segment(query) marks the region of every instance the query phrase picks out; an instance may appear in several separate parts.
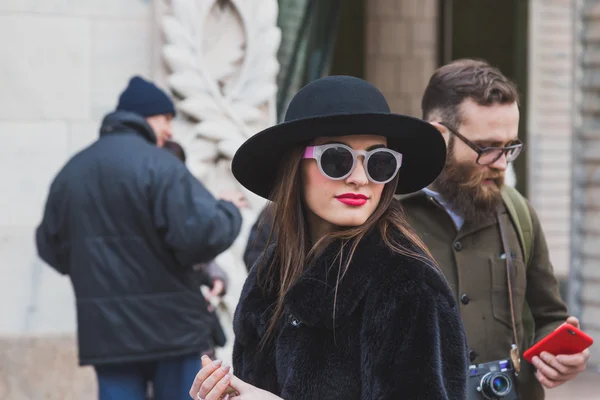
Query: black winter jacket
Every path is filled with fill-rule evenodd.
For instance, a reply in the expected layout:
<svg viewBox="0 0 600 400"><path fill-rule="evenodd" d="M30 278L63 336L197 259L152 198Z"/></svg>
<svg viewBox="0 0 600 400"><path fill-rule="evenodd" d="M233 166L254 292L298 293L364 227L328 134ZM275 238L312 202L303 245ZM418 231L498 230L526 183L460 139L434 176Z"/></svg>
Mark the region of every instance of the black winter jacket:
<svg viewBox="0 0 600 400"><path fill-rule="evenodd" d="M246 382L276 394L287 400L311 399L380 400L466 400L467 349L465 335L457 305L450 289L439 271L421 261L391 252L383 243L378 233L370 233L359 245L352 261L336 292L339 260L334 261L340 246L333 243L289 291L285 298L285 310L274 340L261 351L257 350L273 311L276 295L264 293L257 280L257 267L253 267L247 279L234 319L235 337L233 359L234 373ZM334 298L337 303L334 317Z"/></svg>
<svg viewBox="0 0 600 400"><path fill-rule="evenodd" d="M211 260L230 246L238 235L242 216L232 203L216 200L179 160L169 153L156 147L156 138L151 128L141 116L125 112L116 112L105 116L98 141L76 155L64 166L51 185L43 219L35 234L39 256L59 272L70 276L77 301L78 335L80 365L150 360L202 351L210 347L214 319L209 317L205 300L191 277L193 265Z"/></svg>
<svg viewBox="0 0 600 400"><path fill-rule="evenodd" d="M260 213L250 231L249 236L244 254L244 261L248 272L262 256L268 244L269 238L273 224L273 216L272 216L269 208L265 207Z"/></svg>

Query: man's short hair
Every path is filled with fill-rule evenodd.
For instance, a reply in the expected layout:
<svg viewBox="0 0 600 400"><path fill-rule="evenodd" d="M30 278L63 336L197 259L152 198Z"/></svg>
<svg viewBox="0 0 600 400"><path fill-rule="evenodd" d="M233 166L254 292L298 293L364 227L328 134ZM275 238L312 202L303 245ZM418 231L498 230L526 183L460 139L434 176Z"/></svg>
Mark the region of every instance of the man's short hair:
<svg viewBox="0 0 600 400"><path fill-rule="evenodd" d="M516 84L502 74L499 69L492 67L487 61L471 59L458 59L437 69L430 79L423 96L421 105L423 119L439 118L454 127L458 127L462 121L459 112L459 106L467 99L471 99L477 104L484 106L495 104L506 104L519 103L519 96Z"/></svg>

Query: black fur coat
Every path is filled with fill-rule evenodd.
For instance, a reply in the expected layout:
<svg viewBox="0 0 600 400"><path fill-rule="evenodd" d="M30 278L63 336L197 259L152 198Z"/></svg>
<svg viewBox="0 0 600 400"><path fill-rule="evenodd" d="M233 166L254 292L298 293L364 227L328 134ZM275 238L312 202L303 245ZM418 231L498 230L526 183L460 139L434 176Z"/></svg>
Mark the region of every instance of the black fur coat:
<svg viewBox="0 0 600 400"><path fill-rule="evenodd" d="M359 245L347 272L338 287L335 323L333 318L334 298L339 261L333 262L340 245L332 244L286 295L284 314L274 342L263 351L259 351L259 344L266 330L276 297L264 294L257 283L256 266L250 271L237 308L234 321L235 338L233 358L234 373L244 381L276 394L285 400L350 399L373 400L378 399L465 400L467 361L466 339L455 300L441 273L421 261L390 252L382 242L379 234L371 233Z"/></svg>

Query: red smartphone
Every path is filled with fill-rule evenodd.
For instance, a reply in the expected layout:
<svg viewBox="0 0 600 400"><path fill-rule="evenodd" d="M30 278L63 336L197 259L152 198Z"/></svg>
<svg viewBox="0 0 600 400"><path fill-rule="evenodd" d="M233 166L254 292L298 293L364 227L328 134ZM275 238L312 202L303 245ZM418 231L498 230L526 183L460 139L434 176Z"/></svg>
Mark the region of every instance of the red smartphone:
<svg viewBox="0 0 600 400"><path fill-rule="evenodd" d="M589 347L593 344L593 339L582 331L569 324L564 324L559 327L526 351L523 356L526 360L530 362L534 356L538 356L544 351L553 355L566 354L575 354L581 352Z"/></svg>

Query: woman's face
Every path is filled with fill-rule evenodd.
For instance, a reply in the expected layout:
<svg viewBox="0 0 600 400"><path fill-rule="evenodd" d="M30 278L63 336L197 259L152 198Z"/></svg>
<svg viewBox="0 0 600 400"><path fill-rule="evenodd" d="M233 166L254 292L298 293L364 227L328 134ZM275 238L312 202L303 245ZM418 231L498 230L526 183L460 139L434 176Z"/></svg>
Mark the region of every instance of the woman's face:
<svg viewBox="0 0 600 400"><path fill-rule="evenodd" d="M308 213L308 222L314 238L316 232L317 238L327 233L334 231L338 227L352 227L361 225L368 219L378 206L385 184L377 184L368 180L363 163L364 157L360 155L355 169L348 177L342 180L332 180L322 174L315 159L303 159L301 167L304 200ZM365 135L353 135L338 137L324 137L316 139L311 145L315 146L333 143L345 144L355 150L370 150L387 146L387 139L381 136Z"/></svg>

